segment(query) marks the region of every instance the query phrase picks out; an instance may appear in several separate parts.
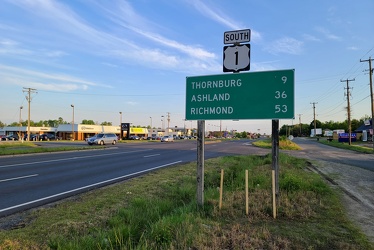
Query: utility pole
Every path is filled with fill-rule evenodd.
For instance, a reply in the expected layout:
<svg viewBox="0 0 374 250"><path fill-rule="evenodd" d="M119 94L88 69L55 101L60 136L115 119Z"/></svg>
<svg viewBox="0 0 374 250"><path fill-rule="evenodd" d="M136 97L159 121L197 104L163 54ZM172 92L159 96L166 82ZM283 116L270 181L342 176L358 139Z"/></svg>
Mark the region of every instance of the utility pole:
<svg viewBox="0 0 374 250"><path fill-rule="evenodd" d="M31 115L30 109L31 105L30 104L32 99L31 96L32 93L37 93L36 90L37 89L29 88L25 88L24 86L23 91L23 92L27 92L26 100L28 101L28 122L27 137L27 141L31 140L30 139L30 113Z"/></svg>
<svg viewBox="0 0 374 250"><path fill-rule="evenodd" d="M349 141L349 145L351 145L351 118L350 101L350 91L348 90L352 89L349 87L349 81L355 81L355 79L347 79L345 80L341 80L341 82L346 82L346 86L348 86L344 89L347 89L347 107L348 121L348 125Z"/></svg>
<svg viewBox="0 0 374 250"><path fill-rule="evenodd" d="M372 129L373 133L372 135L373 149L374 151L374 101L373 84L372 78L373 70L372 65L371 63L374 59L373 60L370 56L368 60L360 60L360 62L364 62L368 61L369 63L369 79L370 85L371 103L371 107Z"/></svg>
<svg viewBox="0 0 374 250"><path fill-rule="evenodd" d="M299 118L300 134L301 137L302 134L302 129L301 116L303 114L298 114Z"/></svg>
<svg viewBox="0 0 374 250"><path fill-rule="evenodd" d="M314 102L310 104L314 105L313 106L314 121L314 136L316 136L316 117L315 108L315 104L318 104L318 102Z"/></svg>

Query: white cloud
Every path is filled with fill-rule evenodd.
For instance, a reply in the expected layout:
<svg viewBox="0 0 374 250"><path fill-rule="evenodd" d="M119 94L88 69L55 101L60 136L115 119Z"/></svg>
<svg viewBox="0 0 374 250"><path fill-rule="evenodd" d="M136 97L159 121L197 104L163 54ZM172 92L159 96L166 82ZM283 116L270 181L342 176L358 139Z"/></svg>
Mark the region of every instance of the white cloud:
<svg viewBox="0 0 374 250"><path fill-rule="evenodd" d="M111 87L109 86L96 83L88 81L67 75L46 73L14 67L3 65L0 64L0 76L1 82L8 84L12 84L22 86L26 86L43 90L48 90L63 91L65 92L80 89L86 90L90 86L94 86Z"/></svg>
<svg viewBox="0 0 374 250"><path fill-rule="evenodd" d="M236 30L246 29L248 27L245 27L241 24L236 23L235 21L228 17L218 9L214 9L213 7L209 7L204 3L200 0L188 0L187 2L193 5L195 8L197 10L203 15L217 22L222 24L227 27L231 29ZM259 32L252 30L251 31L251 40L260 40L261 36ZM213 6L213 4L210 4L210 6Z"/></svg>
<svg viewBox="0 0 374 250"><path fill-rule="evenodd" d="M46 51L45 54L47 57L61 57L67 55L68 55L68 53L61 51Z"/></svg>
<svg viewBox="0 0 374 250"><path fill-rule="evenodd" d="M359 48L355 46L354 46L347 47L347 50L355 50L353 51L359 50Z"/></svg>
<svg viewBox="0 0 374 250"><path fill-rule="evenodd" d="M315 30L320 33L324 35L326 39L330 40L334 40L339 41L342 39L340 37L332 33L328 30L326 28L320 27L316 27Z"/></svg>
<svg viewBox="0 0 374 250"><path fill-rule="evenodd" d="M137 102L129 101L125 103L129 104L128 105L132 106L136 106L138 103Z"/></svg>
<svg viewBox="0 0 374 250"><path fill-rule="evenodd" d="M144 36L145 37L157 42L168 47L176 49L192 57L199 58L199 59L212 58L216 58L216 55L205 50L201 48L196 48L196 46L190 46L179 43L176 41L171 40L161 36L161 35L143 31L134 27L128 27L130 28L135 32Z"/></svg>
<svg viewBox="0 0 374 250"><path fill-rule="evenodd" d="M121 57L123 59L132 59L128 63L148 65L147 67L179 70L182 64L194 60L202 60L208 65L215 64L216 55L196 45L187 45L165 37L149 30L151 22L136 13L128 2L115 2L119 5L109 5L112 9L99 6L111 15L106 17L119 26L115 28L120 29L126 28L132 32L135 32L143 37L166 47L165 51L156 47L148 48L145 46L139 45L139 41L133 42L127 40L123 34L128 34L128 32L118 33L111 34L97 29L91 26L72 10L61 3L50 1L28 1L23 4L15 3L36 15L47 19L50 23L55 25L57 30L67 33L75 43L82 44L88 53L95 53L101 56ZM60 56L65 55L62 53L55 52L49 55ZM184 53L188 57L184 57L176 52ZM177 51L166 50L171 48ZM192 65L188 65L190 69Z"/></svg>
<svg viewBox="0 0 374 250"><path fill-rule="evenodd" d="M303 34L303 36L304 40L309 41L315 42L319 42L322 40L312 35L308 34Z"/></svg>
<svg viewBox="0 0 374 250"><path fill-rule="evenodd" d="M23 49L19 47L19 43L13 40L9 39L4 39L0 40L0 54L4 54L21 55L32 55L33 53L33 52L29 50Z"/></svg>
<svg viewBox="0 0 374 250"><path fill-rule="evenodd" d="M283 53L287 54L298 55L302 53L303 49L303 42L289 37L284 37L273 42L267 49L269 53L276 54Z"/></svg>

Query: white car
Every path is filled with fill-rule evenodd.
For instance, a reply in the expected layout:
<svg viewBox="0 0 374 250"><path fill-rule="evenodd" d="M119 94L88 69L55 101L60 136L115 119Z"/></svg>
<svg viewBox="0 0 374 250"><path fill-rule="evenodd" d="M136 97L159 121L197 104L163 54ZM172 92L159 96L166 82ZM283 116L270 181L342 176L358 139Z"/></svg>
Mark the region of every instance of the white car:
<svg viewBox="0 0 374 250"><path fill-rule="evenodd" d="M174 142L174 140L173 136L164 136L161 138L161 142Z"/></svg>

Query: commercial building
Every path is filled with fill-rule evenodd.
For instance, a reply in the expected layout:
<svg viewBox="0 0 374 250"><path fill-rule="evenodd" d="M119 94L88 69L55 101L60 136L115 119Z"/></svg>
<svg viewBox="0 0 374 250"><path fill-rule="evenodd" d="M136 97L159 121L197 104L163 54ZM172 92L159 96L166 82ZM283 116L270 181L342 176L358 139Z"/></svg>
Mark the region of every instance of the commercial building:
<svg viewBox="0 0 374 250"><path fill-rule="evenodd" d="M119 126L90 125L80 124L61 124L57 127L30 127L30 134L39 135L48 133L49 134L53 134L57 137L62 140L83 140L96 134L104 132L110 133L114 133L120 137L121 131ZM178 136L183 135L191 135L191 130L183 128L157 129L151 129L135 127L130 127L130 135L136 135L142 138L156 136L160 137L164 135L174 135ZM17 126L13 127L6 127L0 128L0 137L4 137L9 135L16 134L21 138L22 138L27 134L28 130L28 126ZM127 137L127 131L122 131L123 133L121 139Z"/></svg>

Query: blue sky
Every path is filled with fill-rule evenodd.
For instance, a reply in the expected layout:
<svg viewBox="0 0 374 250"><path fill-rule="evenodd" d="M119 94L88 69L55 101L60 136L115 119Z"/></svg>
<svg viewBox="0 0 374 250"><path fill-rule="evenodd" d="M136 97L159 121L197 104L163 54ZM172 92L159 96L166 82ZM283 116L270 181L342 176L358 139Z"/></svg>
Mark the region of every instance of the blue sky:
<svg viewBox="0 0 374 250"><path fill-rule="evenodd" d="M316 102L317 119L323 121L342 121L346 119L347 100L344 95L346 84L340 80L356 79L350 83L351 91L352 117L358 119L371 113L368 64L360 62L374 56L374 41L373 22L374 0L365 0L353 2L348 0L334 1L325 0L305 1L235 0L135 0L131 1L117 0L75 0L69 1L33 0L2 0L0 8L0 77L1 97L0 121L8 124L19 119L20 106L24 106L21 118L27 119L27 102L22 88L34 88L38 92L32 95L31 110L31 119L35 121L61 118L70 122L72 118L72 103L75 107L75 121L86 119L99 122L108 121L119 125L121 111L123 122L129 122L135 125L149 125L152 119L152 126L161 127L161 119L170 111L170 126L196 126L195 122L184 122L185 112L186 76L222 74L223 40L224 31L251 29L251 72L286 69L295 69L295 120L281 120L280 125L298 123L300 113L302 123L309 123L314 119L312 102ZM249 120L233 121L223 120L222 129L270 133L271 120ZM220 121L206 121L208 129L218 130ZM254 85L254 93L248 93L249 97L256 94Z"/></svg>

